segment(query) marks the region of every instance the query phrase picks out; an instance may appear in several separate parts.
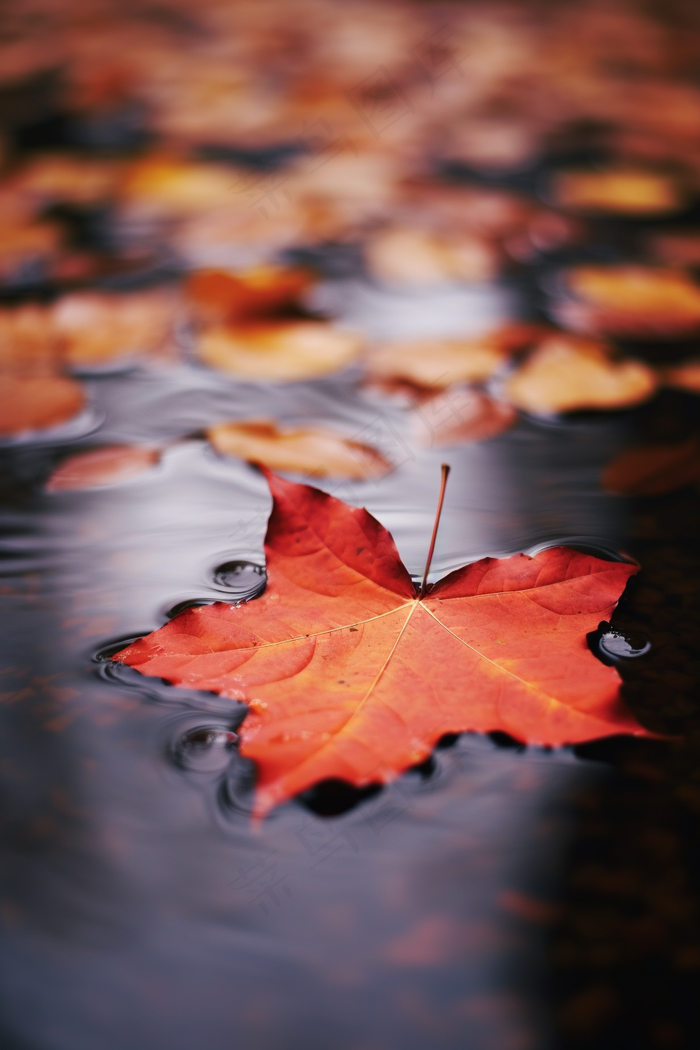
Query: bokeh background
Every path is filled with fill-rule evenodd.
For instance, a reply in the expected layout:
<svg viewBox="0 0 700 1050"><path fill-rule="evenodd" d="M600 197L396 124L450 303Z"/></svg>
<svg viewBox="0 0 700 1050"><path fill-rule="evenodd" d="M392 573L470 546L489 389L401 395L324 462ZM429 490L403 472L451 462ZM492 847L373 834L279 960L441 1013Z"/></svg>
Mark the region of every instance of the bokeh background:
<svg viewBox="0 0 700 1050"><path fill-rule="evenodd" d="M3 640L0 661L0 837L0 1043L9 1050L120 1050L124 1047L223 1050L621 1050L697 1050L700 959L698 638L700 430L700 14L691 3L368 3L327 0L76 3L19 1L0 8L0 434ZM618 666L628 706L655 738L542 750L498 733L444 738L432 758L380 790L328 781L278 809L255 831L249 820L254 770L235 747L245 705L143 678L108 657L192 604L253 599L264 583L263 540L270 496L254 460L369 509L391 530L410 573L422 572L443 460L453 466L432 578L478 558L569 544L608 559L638 558L642 568L609 625L589 640L594 655Z"/></svg>

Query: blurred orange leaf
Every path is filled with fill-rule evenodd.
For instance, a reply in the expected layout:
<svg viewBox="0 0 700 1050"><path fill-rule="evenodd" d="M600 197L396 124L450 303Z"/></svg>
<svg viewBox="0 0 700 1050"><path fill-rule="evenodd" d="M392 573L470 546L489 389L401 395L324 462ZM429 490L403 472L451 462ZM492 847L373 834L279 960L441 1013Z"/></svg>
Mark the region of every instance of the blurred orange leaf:
<svg viewBox="0 0 700 1050"><path fill-rule="evenodd" d="M313 277L308 271L263 265L238 273L217 269L200 270L191 274L186 285L187 294L196 315L209 322L225 322L262 315L296 303L301 295L313 282Z"/></svg>
<svg viewBox="0 0 700 1050"><path fill-rule="evenodd" d="M543 332L542 328L525 324L511 324L477 337L448 339L442 338L396 341L380 345L369 355L367 367L370 384L389 390L411 386L424 391L435 391L455 384L485 381L514 353L527 347Z"/></svg>
<svg viewBox="0 0 700 1050"><path fill-rule="evenodd" d="M605 409L623 407L644 401L654 393L657 383L654 371L642 362L630 359L617 361L613 359L604 344L565 334L556 334L546 338L505 383L505 395L517 407L534 414L544 414L585 409Z"/></svg>
<svg viewBox="0 0 700 1050"><path fill-rule="evenodd" d="M35 376L0 375L0 435L8 436L59 425L77 416L86 404L85 393L80 383L73 379L57 375Z"/></svg>
<svg viewBox="0 0 700 1050"><path fill-rule="evenodd" d="M341 477L359 480L375 479L384 475L393 468L374 448L351 440L332 430L320 427L280 428L271 420L254 420L249 421L221 424L208 428L207 435L213 447L222 454L236 456L249 461L261 463L274 470L301 473L317 477Z"/></svg>
<svg viewBox="0 0 700 1050"><path fill-rule="evenodd" d="M665 383L670 386L686 390L692 393L700 393L700 360L689 360L681 364L670 367L662 372L662 376Z"/></svg>
<svg viewBox="0 0 700 1050"><path fill-rule="evenodd" d="M226 327L214 326L206 329L199 335L198 356L203 363L243 379L251 380L288 382L317 377L339 371L353 362L361 352L362 340L358 335L338 328L326 321L259 321Z"/></svg>
<svg viewBox="0 0 700 1050"><path fill-rule="evenodd" d="M161 454L155 449L124 445L113 445L76 454L61 463L48 480L45 488L50 492L87 489L119 483L140 475L160 462Z"/></svg>

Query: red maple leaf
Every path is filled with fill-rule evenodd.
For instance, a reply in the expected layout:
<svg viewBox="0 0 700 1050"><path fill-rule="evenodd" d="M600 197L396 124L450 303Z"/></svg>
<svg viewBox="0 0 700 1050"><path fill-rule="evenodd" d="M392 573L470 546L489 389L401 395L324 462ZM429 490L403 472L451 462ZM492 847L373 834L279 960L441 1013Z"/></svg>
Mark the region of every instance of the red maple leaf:
<svg viewBox="0 0 700 1050"><path fill-rule="evenodd" d="M145 674L246 702L251 709L241 728L241 751L258 765L256 812L258 816L324 778L341 778L359 786L388 781L427 756L445 732L502 730L523 742L554 745L579 742L622 732L647 735L620 699L618 671L599 662L587 648L586 635L609 617L635 565L610 562L560 546L530 557L486 558L458 570L429 587L417 589L398 555L392 536L366 510L354 508L310 486L295 484L266 471L274 501L265 543L268 583L263 596L237 607L222 603L191 609L113 657Z"/></svg>

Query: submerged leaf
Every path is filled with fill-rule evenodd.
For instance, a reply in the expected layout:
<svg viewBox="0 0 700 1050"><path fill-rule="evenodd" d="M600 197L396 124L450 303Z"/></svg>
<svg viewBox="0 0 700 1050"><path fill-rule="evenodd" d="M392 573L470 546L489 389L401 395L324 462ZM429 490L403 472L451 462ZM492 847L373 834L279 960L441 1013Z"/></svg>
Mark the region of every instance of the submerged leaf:
<svg viewBox="0 0 700 1050"><path fill-rule="evenodd" d="M374 448L351 440L332 430L320 427L280 428L271 420L254 420L249 421L221 424L208 428L207 435L212 445L218 452L263 464L274 470L301 473L317 477L340 477L359 480L375 479L385 475L393 468Z"/></svg>
<svg viewBox="0 0 700 1050"><path fill-rule="evenodd" d="M603 489L616 494L646 496L661 495L700 480L700 439L692 437L686 441L670 445L647 445L627 450L613 459L604 470L601 481Z"/></svg>
<svg viewBox="0 0 700 1050"><path fill-rule="evenodd" d="M445 390L416 406L413 411L413 431L419 444L429 447L442 447L486 440L506 431L514 424L518 416L517 410L505 402L497 400L482 392L468 387L459 387Z"/></svg>
<svg viewBox="0 0 700 1050"><path fill-rule="evenodd" d="M88 489L115 484L129 480L144 473L160 462L160 452L155 449L124 445L113 445L76 454L63 462L53 473L46 484L46 489L50 492Z"/></svg>
<svg viewBox="0 0 700 1050"><path fill-rule="evenodd" d="M558 745L624 732L646 734L620 699L618 672L596 660L586 644L586 634L609 616L635 566L602 560L560 546L531 557L487 558L450 574L420 595L401 561L391 536L370 514L309 486L297 485L268 473L274 500L266 538L268 587L262 596L238 607L220 603L191 609L113 658L177 685L209 690L249 703L250 712L241 728L242 753L256 761L258 769L256 811L259 815L321 780L338 777L358 786L391 780L408 767L424 760L440 737L447 732L501 730L524 742Z"/></svg>

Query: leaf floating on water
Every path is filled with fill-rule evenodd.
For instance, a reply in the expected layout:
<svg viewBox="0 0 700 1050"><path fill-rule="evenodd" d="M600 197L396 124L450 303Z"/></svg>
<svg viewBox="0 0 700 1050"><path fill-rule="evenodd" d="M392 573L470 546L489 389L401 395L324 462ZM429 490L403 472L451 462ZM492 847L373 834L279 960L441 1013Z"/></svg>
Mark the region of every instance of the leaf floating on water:
<svg viewBox="0 0 700 1050"><path fill-rule="evenodd" d="M692 393L700 394L700 360L690 360L678 365L667 369L662 373L664 382L668 385L686 390Z"/></svg>
<svg viewBox="0 0 700 1050"><path fill-rule="evenodd" d="M332 430L318 427L280 428L271 420L254 420L245 422L221 424L207 429L207 435L214 448L222 454L236 456L252 462L262 463L273 470L306 474L316 477L339 477L357 480L377 479L392 471L392 465L374 449L367 445L351 440Z"/></svg>
<svg viewBox="0 0 700 1050"><path fill-rule="evenodd" d="M370 355L367 366L370 382L388 389L411 385L423 390L439 390L455 384L483 381L492 376L513 353L531 344L542 332L541 328L524 324L511 324L474 338L405 340L382 344Z"/></svg>
<svg viewBox="0 0 700 1050"><path fill-rule="evenodd" d="M586 409L606 409L624 407L642 402L653 394L657 385L656 373L644 363L633 359L614 361L604 344L564 334L556 334L545 339L523 364L505 383L505 394L514 405L533 414L546 414Z"/></svg>
<svg viewBox="0 0 700 1050"><path fill-rule="evenodd" d="M590 336L635 337L653 339L689 335L700 330L700 287L682 270L627 265L623 266L579 266L566 271L564 277L571 298L558 299L553 312L564 326Z"/></svg>
<svg viewBox="0 0 700 1050"><path fill-rule="evenodd" d="M0 377L0 436L11 436L31 431L44 429L59 425L72 419L80 413L86 404L85 392L80 383L70 378L56 375L32 376L5 375Z"/></svg>
<svg viewBox="0 0 700 1050"><path fill-rule="evenodd" d="M215 326L202 331L198 343L198 355L201 361L209 366L246 380L289 382L318 377L337 372L351 364L358 356L362 347L362 338L354 333L337 328L331 322L315 321L260 321L227 327Z"/></svg>
<svg viewBox="0 0 700 1050"><path fill-rule="evenodd" d="M71 367L97 366L137 354L152 354L163 347L172 328L174 304L169 294L157 290L123 293L84 291L72 293L58 300L53 308L52 317L55 330L62 343L65 360Z"/></svg>
<svg viewBox="0 0 700 1050"><path fill-rule="evenodd" d="M663 215L681 208L685 201L683 190L672 176L641 167L613 167L601 170L588 169L561 171L553 179L552 196L557 206L590 214L616 214L641 217Z"/></svg>
<svg viewBox="0 0 700 1050"><path fill-rule="evenodd" d="M246 271L236 272L219 269L210 269L193 272L188 278L186 290L196 316L210 323L223 323L263 315L297 303L300 296L312 285L314 278L308 271L267 265L261 265Z"/></svg>
<svg viewBox="0 0 700 1050"><path fill-rule="evenodd" d="M474 233L448 236L433 233L423 229L407 227L395 227L383 230L373 236L366 245L365 260L368 271L377 279L391 285L421 286L457 280L472 281L491 281L497 276L501 256L496 246L485 237Z"/></svg>
<svg viewBox="0 0 700 1050"><path fill-rule="evenodd" d="M415 407L412 414L412 429L417 441L426 447L442 447L484 441L508 430L518 418L518 413L511 405L493 398L482 392L466 387L458 387L444 391Z"/></svg>
<svg viewBox="0 0 700 1050"><path fill-rule="evenodd" d="M35 303L25 303L18 306L0 308L0 368L3 374L22 376L48 376L57 374L61 372L60 345L52 324L50 311L46 306Z"/></svg>
<svg viewBox="0 0 700 1050"><path fill-rule="evenodd" d="M700 481L700 438L692 437L686 441L674 444L641 446L625 451L613 459L604 470L601 481L602 487L609 492L622 495L651 496L664 494L684 486Z"/></svg>
<svg viewBox="0 0 700 1050"><path fill-rule="evenodd" d="M46 484L47 491L52 492L88 489L116 484L130 480L151 469L160 462L161 454L159 450L125 445L113 445L76 454L63 462L53 473Z"/></svg>
<svg viewBox="0 0 700 1050"><path fill-rule="evenodd" d="M256 811L259 815L323 779L340 778L357 786L385 782L425 759L442 735L453 732L501 730L523 742L558 745L624 732L647 735L620 699L618 672L597 660L587 647L586 635L608 618L636 565L601 560L563 547L503 559L485 558L418 592L400 559L391 535L370 514L308 486L294 484L267 473L274 501L266 538L268 587L262 596L236 608L220 603L193 609L113 657L151 676L247 702L251 711L241 727L242 753L256 761L258 770Z"/></svg>

